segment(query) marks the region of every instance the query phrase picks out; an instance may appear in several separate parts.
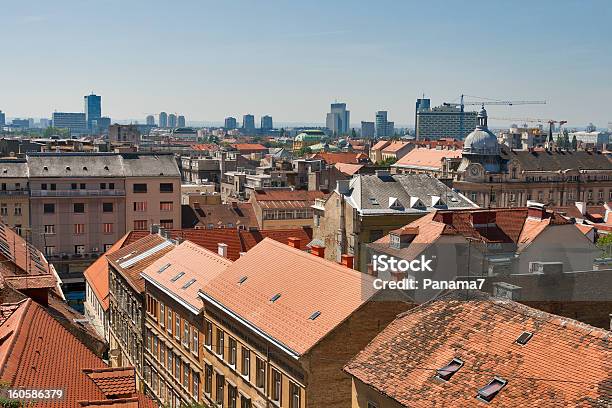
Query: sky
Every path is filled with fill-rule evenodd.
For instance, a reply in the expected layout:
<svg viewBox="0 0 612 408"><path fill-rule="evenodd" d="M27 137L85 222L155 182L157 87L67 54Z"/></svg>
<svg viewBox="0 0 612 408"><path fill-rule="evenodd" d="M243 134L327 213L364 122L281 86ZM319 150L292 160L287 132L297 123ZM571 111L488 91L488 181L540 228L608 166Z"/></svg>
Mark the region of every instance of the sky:
<svg viewBox="0 0 612 408"><path fill-rule="evenodd" d="M1 0L0 5L0 109L9 117L50 117L53 111L83 111L83 96L92 92L102 96L103 114L115 120L130 119L144 121L144 116L162 111L184 114L188 121L222 121L227 115L241 119L243 114L272 115L276 123L324 123L331 101L347 102L354 126L363 120L373 121L376 110L386 110L397 125L413 125L415 99L424 94L436 105L446 101L456 102L461 94L500 100L547 100L547 105L493 106L487 108L492 118L539 118L567 120L569 126L582 126L590 122L604 128L612 118L612 4L609 0L539 1L445 1L223 0L162 1L119 0ZM492 124L508 121L491 119Z"/></svg>

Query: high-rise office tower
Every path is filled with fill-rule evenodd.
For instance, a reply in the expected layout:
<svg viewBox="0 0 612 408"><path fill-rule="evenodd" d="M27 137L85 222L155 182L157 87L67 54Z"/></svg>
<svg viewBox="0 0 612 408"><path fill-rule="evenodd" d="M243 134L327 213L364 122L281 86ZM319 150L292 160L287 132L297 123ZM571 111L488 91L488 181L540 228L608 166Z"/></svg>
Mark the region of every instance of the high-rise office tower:
<svg viewBox="0 0 612 408"><path fill-rule="evenodd" d="M177 126L180 127L185 127L186 125L186 121L185 116L181 115L179 115L177 119Z"/></svg>
<svg viewBox="0 0 612 408"><path fill-rule="evenodd" d="M4 112L0 110L0 126L4 126L6 124L5 120L6 121L5 113Z"/></svg>
<svg viewBox="0 0 612 408"><path fill-rule="evenodd" d="M332 103L331 106L330 113L327 114L326 119L326 127L333 133L337 135L343 135L349 133L350 123L349 125L350 117L350 111L346 111L346 103Z"/></svg>
<svg viewBox="0 0 612 408"><path fill-rule="evenodd" d="M378 138L384 137L388 137L393 136L394 132L394 122L387 121L387 115L388 115L387 111L377 111L375 115L375 133Z"/></svg>
<svg viewBox="0 0 612 408"><path fill-rule="evenodd" d="M158 121L160 129L161 128L166 128L168 125L168 116L166 112L160 112L159 117L159 121Z"/></svg>
<svg viewBox="0 0 612 408"><path fill-rule="evenodd" d="M148 115L146 118L146 124L150 126L156 125L155 124L155 119L153 115Z"/></svg>
<svg viewBox="0 0 612 408"><path fill-rule="evenodd" d="M250 114L245 114L247 115L243 115L243 124L242 128L246 131L253 131L255 130L255 126L254 115Z"/></svg>
<svg viewBox="0 0 612 408"><path fill-rule="evenodd" d="M415 113L415 117L414 121L415 131L416 133L417 124L417 120L418 112L421 110L427 111L430 110L430 99L425 99L423 94L423 98L419 98L416 100Z"/></svg>
<svg viewBox="0 0 612 408"><path fill-rule="evenodd" d="M364 138L373 138L375 135L375 123L373 122L362 121L361 124L361 137Z"/></svg>
<svg viewBox="0 0 612 408"><path fill-rule="evenodd" d="M169 114L168 117L168 127L171 128L176 128L177 126L177 116L174 114Z"/></svg>
<svg viewBox="0 0 612 408"><path fill-rule="evenodd" d="M84 96L84 112L86 117L87 125L87 129L94 131L93 122L98 120L101 116L101 96L96 95L92 93L92 94Z"/></svg>
<svg viewBox="0 0 612 408"><path fill-rule="evenodd" d="M224 121L224 127L227 131L228 130L236 129L237 125L237 122L235 118L233 117L226 117Z"/></svg>
<svg viewBox="0 0 612 408"><path fill-rule="evenodd" d="M273 129L273 120L271 116L267 115L261 117L261 126L260 126L262 130L269 130Z"/></svg>
<svg viewBox="0 0 612 408"><path fill-rule="evenodd" d="M466 112L455 106L440 106L431 108L429 104L429 100L425 98L426 103L419 104L419 100L417 100L416 120L415 124L416 138L421 139L427 138L432 139L437 139L446 137L462 139L476 127L477 123L477 112L473 111Z"/></svg>
<svg viewBox="0 0 612 408"><path fill-rule="evenodd" d="M86 134L88 130L87 126L86 117L85 113L61 112L54 112L52 117L54 127L68 129L71 134Z"/></svg>

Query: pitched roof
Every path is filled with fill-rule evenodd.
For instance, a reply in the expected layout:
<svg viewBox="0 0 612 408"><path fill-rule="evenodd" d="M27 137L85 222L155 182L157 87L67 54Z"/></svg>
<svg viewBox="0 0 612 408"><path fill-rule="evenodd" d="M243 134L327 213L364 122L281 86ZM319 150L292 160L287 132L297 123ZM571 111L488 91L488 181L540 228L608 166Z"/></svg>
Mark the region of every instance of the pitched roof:
<svg viewBox="0 0 612 408"><path fill-rule="evenodd" d="M383 140L379 140L371 149L372 150L378 150L382 149L388 145L389 143L390 145L390 141Z"/></svg>
<svg viewBox="0 0 612 408"><path fill-rule="evenodd" d="M212 224L214 228L221 227L228 227L230 223L237 227L241 225L257 227L258 223L251 203L237 203L201 205L199 207L191 209L202 226L208 226Z"/></svg>
<svg viewBox="0 0 612 408"><path fill-rule="evenodd" d="M108 368L84 369L83 371L102 391L107 397L111 397L129 395L136 392L135 381L135 371L133 367Z"/></svg>
<svg viewBox="0 0 612 408"><path fill-rule="evenodd" d="M563 151L551 150L535 151L513 150L505 153L506 159L510 160L515 159L519 162L524 171L555 171L569 169L592 170L612 170L612 161L605 155L600 152L584 151Z"/></svg>
<svg viewBox="0 0 612 408"><path fill-rule="evenodd" d="M121 248L107 256L110 265L126 279L133 289L140 293L144 292L144 283L140 273L148 266L168 252L172 250L175 244L157 234L149 234Z"/></svg>
<svg viewBox="0 0 612 408"><path fill-rule="evenodd" d="M266 151L269 149L264 146L260 144L244 143L235 143L237 144L232 144L231 147L232 147L239 151Z"/></svg>
<svg viewBox="0 0 612 408"><path fill-rule="evenodd" d="M609 363L612 358L610 343L612 333L573 320L553 315L504 299L497 299L473 293L472 299L465 301L465 294L453 293L415 308L401 315L385 329L344 368L346 372L386 396L406 406L415 407L448 406L476 406L482 403L477 400L478 391L496 377L506 380L508 384L491 400L497 407L514 407L606 406L612 402L612 387ZM437 371L451 362L456 357L464 363L448 381L436 378ZM516 340L524 331L534 334L525 345L518 344Z"/></svg>
<svg viewBox="0 0 612 408"><path fill-rule="evenodd" d="M358 164L340 163L336 163L334 166L336 169L345 174L351 176L359 172L360 169L364 167L364 164Z"/></svg>
<svg viewBox="0 0 612 408"><path fill-rule="evenodd" d="M130 234L128 233L121 238L116 242L101 256L84 271L84 276L89 285L92 289L94 294L104 310L108 310L109 304L109 277L107 256L113 253L122 247Z"/></svg>
<svg viewBox="0 0 612 408"><path fill-rule="evenodd" d="M271 190L257 190L252 196L259 206L263 208L273 209L278 208L308 208L313 205L316 198L323 198L326 194L321 191L291 190Z"/></svg>
<svg viewBox="0 0 612 408"><path fill-rule="evenodd" d="M220 305L284 347L289 354L297 358L306 353L332 330L374 295L375 291L371 282L374 278L356 271L266 238L201 289L207 303L213 302ZM316 312L320 313L315 319L308 318Z"/></svg>
<svg viewBox="0 0 612 408"><path fill-rule="evenodd" d="M328 164L344 163L349 164L357 164L366 162L370 161L368 156L363 153L347 152L320 152L315 154L310 158L315 159L320 159L324 160Z"/></svg>
<svg viewBox="0 0 612 408"><path fill-rule="evenodd" d="M196 314L204 306L198 296L198 290L226 269L233 262L221 256L189 241L185 241L154 262L142 272L144 279L180 302L188 304Z"/></svg>
<svg viewBox="0 0 612 408"><path fill-rule="evenodd" d="M462 154L461 150L436 149L424 148L419 147L412 150L391 166L396 167L400 167L419 168L440 170L442 166L442 160L446 158L461 158Z"/></svg>
<svg viewBox="0 0 612 408"><path fill-rule="evenodd" d="M87 373L107 368L106 364L72 335L41 306L29 299L16 304L0 306L0 309L13 309L12 314L0 323L0 336L3 340L0 344L0 378L12 387L46 389L64 389L63 399L54 401L53 406L64 407L76 407L79 401L105 400L111 395L107 392L115 387L99 387L103 381L100 377L93 381ZM140 407L153 407L152 401L140 394L133 394L129 396L138 398ZM125 377L121 382L123 389L127 389ZM132 383L135 389L135 379L132 375ZM112 372L117 369L111 369L111 377L116 375Z"/></svg>
<svg viewBox="0 0 612 408"><path fill-rule="evenodd" d="M382 152L389 153L395 153L405 148L411 144L409 142L393 141L390 144L382 149Z"/></svg>

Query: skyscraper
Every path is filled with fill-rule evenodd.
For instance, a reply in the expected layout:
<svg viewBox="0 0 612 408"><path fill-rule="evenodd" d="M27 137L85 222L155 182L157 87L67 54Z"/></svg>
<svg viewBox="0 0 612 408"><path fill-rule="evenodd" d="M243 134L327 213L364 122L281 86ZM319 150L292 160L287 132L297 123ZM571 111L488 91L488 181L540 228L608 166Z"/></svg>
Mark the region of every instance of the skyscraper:
<svg viewBox="0 0 612 408"><path fill-rule="evenodd" d="M186 125L186 121L185 116L181 115L179 115L177 121L178 127L185 127Z"/></svg>
<svg viewBox="0 0 612 408"><path fill-rule="evenodd" d="M159 115L159 127L162 128L166 128L168 124L168 117L167 113L162 111Z"/></svg>
<svg viewBox="0 0 612 408"><path fill-rule="evenodd" d="M177 126L177 116L174 114L169 114L168 117L168 127L171 128L176 128Z"/></svg>
<svg viewBox="0 0 612 408"><path fill-rule="evenodd" d="M255 130L255 126L254 115L250 114L245 114L247 115L243 115L243 124L242 128L246 131L253 131Z"/></svg>
<svg viewBox="0 0 612 408"><path fill-rule="evenodd" d="M101 116L101 96L96 95L92 93L92 94L84 96L84 112L86 117L87 127L90 130L95 130L92 125L93 122L98 120Z"/></svg>
<svg viewBox="0 0 612 408"><path fill-rule="evenodd" d="M87 127L86 117L85 113L61 112L54 112L52 117L53 122L53 126L57 128L62 128L69 129L71 134L86 134L88 130Z"/></svg>
<svg viewBox="0 0 612 408"><path fill-rule="evenodd" d="M425 139L423 138L436 139L446 137L462 139L476 127L477 123L477 113L466 111L462 112L461 109L455 106L441 106L430 108L429 103L420 106L417 100L416 123L415 127L417 139Z"/></svg>
<svg viewBox="0 0 612 408"><path fill-rule="evenodd" d="M5 125L6 117L5 119L5 114L4 112L0 110L0 127Z"/></svg>
<svg viewBox="0 0 612 408"><path fill-rule="evenodd" d="M153 115L148 115L146 118L146 124L150 126L156 125L155 124L155 119Z"/></svg>
<svg viewBox="0 0 612 408"><path fill-rule="evenodd" d="M375 123L373 122L362 121L361 124L361 137L364 138L373 138L375 135Z"/></svg>
<svg viewBox="0 0 612 408"><path fill-rule="evenodd" d="M331 106L330 113L327 114L326 121L326 127L336 135L343 135L349 133L350 111L346 111L346 103L332 103Z"/></svg>
<svg viewBox="0 0 612 408"><path fill-rule="evenodd" d="M260 126L262 130L269 130L273 129L273 120L271 116L267 115L261 117L261 126Z"/></svg>
<svg viewBox="0 0 612 408"><path fill-rule="evenodd" d="M224 127L227 131L228 130L236 129L237 125L237 122L235 118L233 117L226 117L224 123Z"/></svg>
<svg viewBox="0 0 612 408"><path fill-rule="evenodd" d="M375 129L376 137L380 138L383 137L388 137L393 136L394 132L394 122L390 122L386 119L388 114L387 111L377 111L375 117Z"/></svg>

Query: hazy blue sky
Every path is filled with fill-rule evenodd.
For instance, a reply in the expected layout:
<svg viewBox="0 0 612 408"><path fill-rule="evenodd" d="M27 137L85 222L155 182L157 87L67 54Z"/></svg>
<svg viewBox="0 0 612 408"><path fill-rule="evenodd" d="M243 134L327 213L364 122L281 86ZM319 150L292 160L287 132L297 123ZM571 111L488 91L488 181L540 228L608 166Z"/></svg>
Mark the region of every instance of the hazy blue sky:
<svg viewBox="0 0 612 408"><path fill-rule="evenodd" d="M415 98L424 92L436 105L446 100L456 100L461 93L499 99L547 99L547 105L488 108L491 116L516 117L549 117L565 119L578 126L592 121L602 127L612 120L612 1L442 1L332 1L258 0L174 1L98 0L94 1L4 0L0 3L1 24L0 107L9 116L49 116L53 110L81 111L83 95L92 90L103 97L103 113L115 119L138 118L161 111L184 113L188 120L220 121L229 114L241 118L242 113L270 114L279 122L322 122L333 99L348 103L352 123L373 119L375 110L388 109L390 118L400 124L413 124Z"/></svg>

